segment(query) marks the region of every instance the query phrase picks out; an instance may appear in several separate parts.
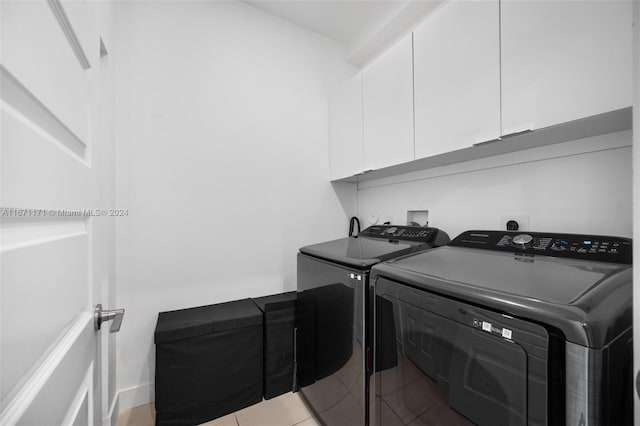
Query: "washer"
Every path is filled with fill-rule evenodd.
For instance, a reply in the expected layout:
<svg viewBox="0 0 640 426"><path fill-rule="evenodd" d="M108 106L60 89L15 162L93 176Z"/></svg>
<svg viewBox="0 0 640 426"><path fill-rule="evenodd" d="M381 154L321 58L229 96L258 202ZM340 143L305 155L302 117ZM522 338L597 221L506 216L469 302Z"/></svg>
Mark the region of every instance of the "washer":
<svg viewBox="0 0 640 426"><path fill-rule="evenodd" d="M296 350L295 369L296 373L295 384L320 421L332 426L368 424L368 377L365 360L370 351L370 339L373 334L367 307L370 268L375 264L399 256L447 244L450 240L446 233L436 228L383 225L369 227L357 235L301 248L297 258Z"/></svg>
<svg viewBox="0 0 640 426"><path fill-rule="evenodd" d="M544 425L557 424L580 425L611 425L632 424L632 241L626 238L587 235L493 231L468 231L455 238L448 246L392 260L373 267L371 274L376 322L375 359L387 361L385 368L373 375L377 394L371 412L377 424L414 424ZM396 364L389 363L390 347L395 352Z"/></svg>

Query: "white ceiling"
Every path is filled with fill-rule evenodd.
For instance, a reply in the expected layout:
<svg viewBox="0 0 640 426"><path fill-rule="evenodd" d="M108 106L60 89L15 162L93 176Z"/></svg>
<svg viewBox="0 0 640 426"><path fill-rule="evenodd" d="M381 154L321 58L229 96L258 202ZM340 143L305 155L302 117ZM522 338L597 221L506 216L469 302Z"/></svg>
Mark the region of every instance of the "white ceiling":
<svg viewBox="0 0 640 426"><path fill-rule="evenodd" d="M264 11L338 41L349 48L361 43L399 14L412 0L405 0L302 0L244 0L248 3Z"/></svg>

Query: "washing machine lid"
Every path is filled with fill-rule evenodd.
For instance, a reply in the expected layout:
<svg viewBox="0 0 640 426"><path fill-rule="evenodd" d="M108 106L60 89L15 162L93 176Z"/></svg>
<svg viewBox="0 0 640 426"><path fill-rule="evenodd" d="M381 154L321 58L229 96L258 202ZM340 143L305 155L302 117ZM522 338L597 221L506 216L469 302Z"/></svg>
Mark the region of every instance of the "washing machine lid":
<svg viewBox="0 0 640 426"><path fill-rule="evenodd" d="M400 258L375 266L372 271L373 280L383 277L421 289L492 308L503 313L550 325L561 330L569 341L591 347L602 347L618 332L631 324L632 300L632 266L622 261L627 259L627 250L631 250L631 240L619 238L561 234L533 234L531 241L516 233L497 233L493 231L470 231L452 240L451 245ZM598 258L593 253L583 253L578 248L571 250L574 241L585 242L619 241L630 243L616 246L625 253L613 253L609 259L617 259L619 263L608 262L597 260L606 254L598 251ZM520 241L527 241L528 246L520 247ZM562 243L568 248L559 250ZM548 255L557 252L560 256Z"/></svg>
<svg viewBox="0 0 640 426"><path fill-rule="evenodd" d="M300 249L301 253L348 266L361 269L366 269L382 261L401 255L411 253L415 249L422 244L411 242L401 242L397 240L392 241L353 236L353 237L339 239L322 243L307 246Z"/></svg>
<svg viewBox="0 0 640 426"><path fill-rule="evenodd" d="M460 288L454 291L465 293L465 288L478 288L499 294L506 299L511 296L518 299L534 299L551 303L569 305L576 302L591 289L622 270L630 269L627 265L563 259L545 256L525 256L508 253L496 253L473 249L453 247L442 247L437 250L404 258L393 262L389 269L402 270L415 274L443 279Z"/></svg>
<svg viewBox="0 0 640 426"><path fill-rule="evenodd" d="M367 269L380 262L419 250L429 248L435 245L449 243L448 236L436 228L384 225L375 225L364 230L356 236L329 241L300 248L301 253L340 264L360 269Z"/></svg>

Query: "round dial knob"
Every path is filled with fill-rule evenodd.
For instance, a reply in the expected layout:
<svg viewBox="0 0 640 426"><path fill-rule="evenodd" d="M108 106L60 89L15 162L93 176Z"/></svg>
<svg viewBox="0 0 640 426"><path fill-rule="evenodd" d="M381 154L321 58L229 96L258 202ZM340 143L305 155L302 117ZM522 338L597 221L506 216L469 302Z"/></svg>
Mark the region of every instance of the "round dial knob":
<svg viewBox="0 0 640 426"><path fill-rule="evenodd" d="M513 238L512 242L515 244L524 246L532 242L533 241L533 237L531 235L527 234L521 234L514 237Z"/></svg>
<svg viewBox="0 0 640 426"><path fill-rule="evenodd" d="M397 228L395 227L391 227L386 230L386 233L390 234L394 234L397 230Z"/></svg>

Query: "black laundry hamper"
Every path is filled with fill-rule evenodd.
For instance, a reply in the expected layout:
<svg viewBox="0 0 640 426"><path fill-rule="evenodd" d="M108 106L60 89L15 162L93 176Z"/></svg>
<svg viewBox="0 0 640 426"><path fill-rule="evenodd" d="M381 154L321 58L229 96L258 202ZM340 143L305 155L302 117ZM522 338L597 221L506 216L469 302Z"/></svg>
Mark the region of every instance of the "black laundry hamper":
<svg viewBox="0 0 640 426"><path fill-rule="evenodd" d="M297 292L289 292L253 299L253 300L263 313L264 329L264 389L263 393L266 400L293 390L294 368L294 335Z"/></svg>
<svg viewBox="0 0 640 426"><path fill-rule="evenodd" d="M193 425L203 423L262 401L263 381L263 315L250 298L226 303L159 313L155 333L156 355L155 388L156 425Z"/></svg>

